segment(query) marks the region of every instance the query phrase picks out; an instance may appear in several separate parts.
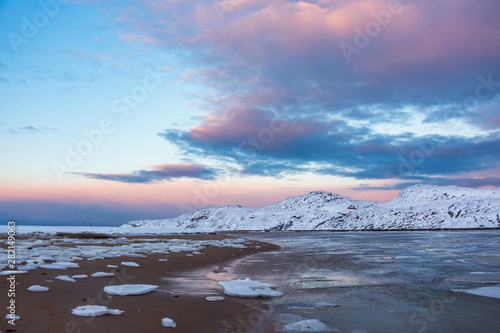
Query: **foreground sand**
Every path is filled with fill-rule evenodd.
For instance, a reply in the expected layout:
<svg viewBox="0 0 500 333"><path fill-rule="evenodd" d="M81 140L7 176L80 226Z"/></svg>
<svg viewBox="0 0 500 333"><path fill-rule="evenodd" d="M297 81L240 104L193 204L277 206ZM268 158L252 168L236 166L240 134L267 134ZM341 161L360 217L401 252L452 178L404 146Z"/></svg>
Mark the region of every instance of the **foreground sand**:
<svg viewBox="0 0 500 333"><path fill-rule="evenodd" d="M137 257L123 257L90 261L86 260L78 261L79 268L64 270L51 270L40 268L23 275L16 275L18 284L16 294L17 314L21 317L14 326L7 324L7 320L3 319L0 326L0 332L73 332L91 332L95 333L134 332L247 332L245 320L257 309L266 309L263 299L243 299L226 296L225 301L209 302L205 300L205 296L224 296L221 288L217 286L217 280L225 280L224 267L237 258L258 252L279 250L278 246L266 243L251 241L252 245L246 249L209 247L202 250L202 255L186 256L186 252L149 255L145 258ZM160 286L158 290L148 294L136 296L109 296L102 291L105 286L120 284L152 284ZM105 305L112 309L125 310L123 314L117 316L107 315L96 317L79 317L71 314L71 309L86 304ZM176 235L174 236L153 236L153 238L181 238L199 240L229 238L223 235ZM75 275L84 274L89 275L88 279L80 279L75 283L53 279L58 275ZM29 286L38 284L49 287L50 292L31 292L26 290ZM177 323L177 328L163 328L160 320L165 317L173 319ZM96 271L113 272L115 277L96 278L89 276ZM7 285L6 276L2 276L1 293L3 299L7 299ZM121 261L132 261L139 264L140 268L121 266ZM107 265L120 265L120 268L107 268ZM169 261L165 262L158 260L167 257ZM2 301L2 308L5 309L6 301ZM147 238L142 236L135 238Z"/></svg>

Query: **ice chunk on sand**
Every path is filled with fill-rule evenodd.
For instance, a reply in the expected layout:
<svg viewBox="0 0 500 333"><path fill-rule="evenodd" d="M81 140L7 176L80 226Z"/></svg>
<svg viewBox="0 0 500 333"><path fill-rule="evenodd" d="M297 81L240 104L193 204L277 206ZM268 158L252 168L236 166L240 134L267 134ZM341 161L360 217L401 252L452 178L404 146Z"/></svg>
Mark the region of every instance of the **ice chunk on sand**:
<svg viewBox="0 0 500 333"><path fill-rule="evenodd" d="M176 326L176 324L172 319L168 318L163 318L162 321L162 326L165 327L170 327L175 328Z"/></svg>
<svg viewBox="0 0 500 333"><path fill-rule="evenodd" d="M64 281L72 282L76 282L76 280L72 278L71 278L67 275L60 275L55 277L55 279L61 280Z"/></svg>
<svg viewBox="0 0 500 333"><path fill-rule="evenodd" d="M47 269L64 269L73 268L77 268L80 266L76 263L70 262L53 262L55 263L48 264L44 264L39 267L41 267Z"/></svg>
<svg viewBox="0 0 500 333"><path fill-rule="evenodd" d="M17 315L12 318L11 315L7 315L5 318L5 319L12 320L19 320L20 318L21 317Z"/></svg>
<svg viewBox="0 0 500 333"><path fill-rule="evenodd" d="M114 276L114 273L104 272L97 272L92 274L91 273L91 277L110 277Z"/></svg>
<svg viewBox="0 0 500 333"><path fill-rule="evenodd" d="M316 319L310 319L308 320L304 320L286 325L283 329L287 332L332 332L332 329L320 321Z"/></svg>
<svg viewBox="0 0 500 333"><path fill-rule="evenodd" d="M159 287L159 286L147 284L127 284L123 285L107 286L104 289L105 292L109 294L116 295L124 296L131 295L140 295L148 293L153 291Z"/></svg>
<svg viewBox="0 0 500 333"><path fill-rule="evenodd" d="M205 300L210 301L221 301L225 299L225 297L219 296L210 296L205 298L207 299Z"/></svg>
<svg viewBox="0 0 500 333"><path fill-rule="evenodd" d="M107 265L108 268L119 268L119 266L117 265Z"/></svg>
<svg viewBox="0 0 500 333"><path fill-rule="evenodd" d="M275 285L268 283L256 281L252 281L252 280L248 278L243 280L225 281L219 282L219 285L223 287L226 295L238 297L246 297L250 298L263 297L276 297L281 296L284 294L278 291L271 289L276 287Z"/></svg>
<svg viewBox="0 0 500 333"><path fill-rule="evenodd" d="M24 274L28 273L28 271L16 270L6 270L8 271L4 271L0 272L0 275L11 275L20 274Z"/></svg>
<svg viewBox="0 0 500 333"><path fill-rule="evenodd" d="M82 274L80 275L74 275L70 277L73 279L81 279L88 278L88 275Z"/></svg>
<svg viewBox="0 0 500 333"><path fill-rule="evenodd" d="M121 262L121 265L125 266L134 267L140 267L140 265L134 262Z"/></svg>
<svg viewBox="0 0 500 333"><path fill-rule="evenodd" d="M484 287L469 289L465 290L465 292L476 295L500 299L500 285L496 285L498 286Z"/></svg>
<svg viewBox="0 0 500 333"><path fill-rule="evenodd" d="M77 308L73 309L72 310L72 314L78 316L90 317L94 317L103 315L107 314L118 315L124 312L124 311L116 309L109 309L105 306L97 305L87 305L83 306L78 306Z"/></svg>
<svg viewBox="0 0 500 333"><path fill-rule="evenodd" d="M27 290L35 292L44 292L49 290L49 288L47 287L42 286L38 285L34 285L30 286Z"/></svg>

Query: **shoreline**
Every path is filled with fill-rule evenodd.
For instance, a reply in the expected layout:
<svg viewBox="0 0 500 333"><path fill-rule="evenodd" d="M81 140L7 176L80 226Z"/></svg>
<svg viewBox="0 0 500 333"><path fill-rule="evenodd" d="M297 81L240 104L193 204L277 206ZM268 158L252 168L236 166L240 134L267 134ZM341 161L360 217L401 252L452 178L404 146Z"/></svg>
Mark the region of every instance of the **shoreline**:
<svg viewBox="0 0 500 333"><path fill-rule="evenodd" d="M245 240L246 248L218 247L208 246L200 250L201 254L188 256L192 252L177 252L149 254L145 257L129 256L125 255L114 258L76 261L80 267L65 270L40 268L16 276L16 314L20 316L15 326L7 324L7 319L2 320L1 331L14 330L21 332L93 332L97 333L132 332L162 332L170 329L161 326L161 319L167 317L173 319L177 325L177 331L186 332L234 332L242 318L246 318L256 308L266 308L262 299L250 299L236 298L224 295L216 282L225 279L225 269L232 261L255 253L280 250L279 246L257 241ZM133 296L110 296L102 291L105 286L120 284L151 284L160 286L157 290L148 294ZM220 241L226 239L235 239L235 236L207 234L203 235L191 235L145 236L137 235L125 237L135 243L141 239L164 240L180 239L202 241ZM71 309L87 304L92 305L104 305L111 309L126 311L120 315L106 315L98 317L79 317L71 314ZM78 279L76 283L53 279L58 275L80 275L87 274L88 279ZM33 285L42 285L50 288L49 292L31 292L26 289ZM113 277L98 278L89 276L98 271L115 273ZM215 302L206 301L205 296L224 296L226 300ZM141 267L128 267L120 264L127 261L136 262ZM5 276L0 293L7 295L7 281ZM19 235L18 240L21 244L29 236ZM120 267L111 269L106 265L116 265ZM169 261L158 261L167 257ZM73 247L69 245L61 248ZM53 238L49 236L45 240Z"/></svg>

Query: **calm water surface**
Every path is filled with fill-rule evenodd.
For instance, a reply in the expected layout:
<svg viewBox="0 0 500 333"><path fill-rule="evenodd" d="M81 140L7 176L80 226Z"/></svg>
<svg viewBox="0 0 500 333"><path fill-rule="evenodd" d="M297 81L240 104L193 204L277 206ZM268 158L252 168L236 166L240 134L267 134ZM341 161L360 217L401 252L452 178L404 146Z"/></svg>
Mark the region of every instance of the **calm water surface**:
<svg viewBox="0 0 500 333"><path fill-rule="evenodd" d="M287 323L305 319L318 319L330 326L334 332L500 332L500 299L469 294L458 290L500 285L500 230L483 231L428 231L406 232L304 232L248 233L244 237L281 245L282 251L257 254L237 261L227 270L233 277L240 278L248 277L276 284L285 296L269 301L269 310L257 312L248 318L243 318L240 332L264 332L281 331ZM318 306L319 301L332 304L327 306Z"/></svg>

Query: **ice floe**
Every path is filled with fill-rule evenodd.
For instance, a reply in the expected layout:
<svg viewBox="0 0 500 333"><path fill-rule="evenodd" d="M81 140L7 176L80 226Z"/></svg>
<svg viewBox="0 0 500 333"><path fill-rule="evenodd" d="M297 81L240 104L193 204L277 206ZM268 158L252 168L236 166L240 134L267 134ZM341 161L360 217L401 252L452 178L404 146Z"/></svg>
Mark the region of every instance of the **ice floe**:
<svg viewBox="0 0 500 333"><path fill-rule="evenodd" d="M221 301L225 299L225 297L219 296L210 296L206 297L206 300L209 301Z"/></svg>
<svg viewBox="0 0 500 333"><path fill-rule="evenodd" d="M200 251L208 247L221 247L244 248L253 246L245 238L231 238L215 240L168 239L162 238L115 238L111 237L106 239L53 237L49 240L41 240L37 239L44 234L32 234L30 238L17 243L18 247L16 252L19 265L16 271L6 270L6 265L0 265L1 270L0 275L22 274L40 268L55 270L63 270L81 267L76 261L89 261L125 257L146 257L151 254L165 254L184 252L189 256L203 254ZM7 251L0 249L0 262L6 262ZM136 263L123 261L122 265L134 267L141 267ZM119 268L119 265L107 265L108 268ZM76 226L71 228L72 232L79 230ZM169 261L165 258L158 261Z"/></svg>
<svg viewBox="0 0 500 333"><path fill-rule="evenodd" d="M78 268L79 266L79 264L71 262L53 262L55 263L48 264L44 264L39 267L41 267L47 269L61 269Z"/></svg>
<svg viewBox="0 0 500 333"><path fill-rule="evenodd" d="M325 324L320 321L317 319L307 319L309 320L304 320L286 325L283 329L287 332L332 332L333 330Z"/></svg>
<svg viewBox="0 0 500 333"><path fill-rule="evenodd" d="M124 285L106 286L104 289L105 292L112 295L126 296L129 295L140 295L148 293L153 291L160 286L155 285L145 284L126 284Z"/></svg>
<svg viewBox="0 0 500 333"><path fill-rule="evenodd" d="M54 278L62 281L75 282L76 282L76 280L72 278L67 275L58 275L60 276L57 276Z"/></svg>
<svg viewBox="0 0 500 333"><path fill-rule="evenodd" d="M324 302L319 302L314 306L319 307L337 307L340 306L334 303Z"/></svg>
<svg viewBox="0 0 500 333"><path fill-rule="evenodd" d="M172 319L168 318L163 318L162 321L162 326L164 327L168 327L175 328L176 326L176 324Z"/></svg>
<svg viewBox="0 0 500 333"><path fill-rule="evenodd" d="M141 266L137 263L133 262L121 262L121 265L125 266L134 267L139 267Z"/></svg>
<svg viewBox="0 0 500 333"><path fill-rule="evenodd" d="M82 274L80 275L74 275L70 277L73 279L81 279L88 278L88 275Z"/></svg>
<svg viewBox="0 0 500 333"><path fill-rule="evenodd" d="M110 277L114 276L114 273L106 272L97 272L92 274L91 273L91 277Z"/></svg>
<svg viewBox="0 0 500 333"><path fill-rule="evenodd" d="M0 272L0 275L9 275L24 274L28 273L28 271L16 270L7 270L9 271L4 271Z"/></svg>
<svg viewBox="0 0 500 333"><path fill-rule="evenodd" d="M124 312L124 311L116 309L110 309L105 306L97 305L86 305L82 306L78 306L77 308L73 309L72 310L72 314L77 316L90 317L94 317L104 315L106 314L119 315Z"/></svg>
<svg viewBox="0 0 500 333"><path fill-rule="evenodd" d="M277 287L273 284L268 283L264 282L254 281L248 278L243 280L225 281L219 282L219 284L224 290L223 292L227 295L237 297L255 298L258 297L276 297L281 296L284 294L272 289Z"/></svg>
<svg viewBox="0 0 500 333"><path fill-rule="evenodd" d="M46 287L38 285L33 285L26 289L29 291L38 292L42 292L49 291L49 287Z"/></svg>
<svg viewBox="0 0 500 333"><path fill-rule="evenodd" d="M500 285L496 285L496 286L483 287L471 289L466 289L465 292L471 294L488 297L500 299Z"/></svg>

